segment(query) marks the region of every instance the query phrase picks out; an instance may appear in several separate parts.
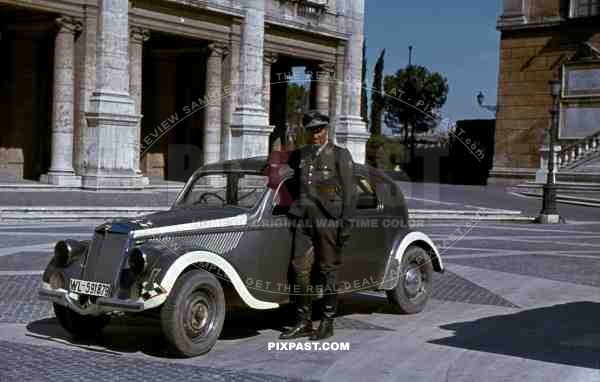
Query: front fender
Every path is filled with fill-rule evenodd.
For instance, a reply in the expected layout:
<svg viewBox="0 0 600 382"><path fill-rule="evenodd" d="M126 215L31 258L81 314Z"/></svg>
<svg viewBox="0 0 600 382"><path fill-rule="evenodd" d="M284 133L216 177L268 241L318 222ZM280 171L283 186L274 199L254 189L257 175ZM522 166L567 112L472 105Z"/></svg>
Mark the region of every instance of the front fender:
<svg viewBox="0 0 600 382"><path fill-rule="evenodd" d="M197 264L210 264L217 268L231 283L242 300L250 307L254 309L273 309L279 307L279 304L260 300L256 298L251 294L240 276L234 267L226 260L222 257L214 253L207 251L191 251L180 256L173 262L165 273L160 284L168 293L170 293L178 277L190 266Z"/></svg>

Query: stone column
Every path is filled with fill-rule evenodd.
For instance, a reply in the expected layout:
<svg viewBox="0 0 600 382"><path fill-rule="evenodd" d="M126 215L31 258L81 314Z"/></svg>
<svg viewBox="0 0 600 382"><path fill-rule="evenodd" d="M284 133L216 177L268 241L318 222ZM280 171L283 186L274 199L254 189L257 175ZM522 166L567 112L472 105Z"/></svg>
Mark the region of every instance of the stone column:
<svg viewBox="0 0 600 382"><path fill-rule="evenodd" d="M211 94L216 94L215 100L208 103L205 108L204 138L203 141L203 163L208 164L220 161L221 157L222 113L222 103L223 85L222 76L223 56L227 49L225 45L213 43L209 45L209 54L207 62L206 75L206 92L212 100Z"/></svg>
<svg viewBox="0 0 600 382"><path fill-rule="evenodd" d="M232 35L230 45L229 54L225 54L223 65L223 78L224 90L229 92L228 96L224 98L222 105L222 126L223 124L221 139L222 144L221 157L222 161L231 159L231 131L232 117L236 107L239 88L239 79L240 39L240 24L232 24Z"/></svg>
<svg viewBox="0 0 600 382"><path fill-rule="evenodd" d="M82 23L74 18L63 16L55 20L58 30L55 38L54 57L54 74L52 122L51 165L48 174L43 175L40 181L64 186L81 187L81 177L75 175L73 166L74 112L74 44L75 34L82 29Z"/></svg>
<svg viewBox="0 0 600 382"><path fill-rule="evenodd" d="M317 75L316 98L316 108L318 111L327 115L330 115L330 96L331 90L333 83L333 75L335 71L335 65L332 63L321 63L318 67Z"/></svg>
<svg viewBox="0 0 600 382"><path fill-rule="evenodd" d="M240 48L240 87L238 97L238 104L232 118L231 129L231 155L233 159L263 155L267 155L269 151L269 134L273 131L269 125L268 116L263 106L262 88L263 84L264 15L265 2L261 0L248 0L244 2L245 16L242 31L242 42Z"/></svg>
<svg viewBox="0 0 600 382"><path fill-rule="evenodd" d="M96 43L97 19L97 14L95 8L86 9L86 13L83 20L83 29L75 41L75 111L74 152L74 163L76 174L83 174L85 166L88 162L87 157L87 149L90 136L90 129L88 129L86 114L89 109L89 100L95 88Z"/></svg>
<svg viewBox="0 0 600 382"><path fill-rule="evenodd" d="M129 87L129 91L135 103L135 109L136 113L141 115L142 105L142 69L143 43L150 38L150 34L149 30L135 26L134 25L130 30L129 61L129 70L130 74ZM137 143L136 150L137 155L134 158L134 170L139 174L141 173L140 166L140 154L139 145L141 141L141 119L136 128Z"/></svg>
<svg viewBox="0 0 600 382"><path fill-rule="evenodd" d="M271 65L277 62L277 54L266 52L265 51L263 65L263 106L267 115L270 115L271 75Z"/></svg>
<svg viewBox="0 0 600 382"><path fill-rule="evenodd" d="M347 2L346 19L346 30L351 35L345 46L344 56L343 77L338 76L338 81L343 81L341 100L341 113L336 120L335 134L337 143L349 149L355 162L364 164L366 153L366 143L370 136L366 129L366 125L361 116L361 103L362 49L364 34L364 0L353 0Z"/></svg>
<svg viewBox="0 0 600 382"><path fill-rule="evenodd" d="M98 189L109 188L141 188L148 184L148 179L136 172L138 137L138 125L141 117L136 111L136 103L129 93L129 40L130 36L128 15L129 11L129 0L98 0L98 21L96 39L96 80L95 89L90 100L90 109L86 114L89 132L89 140L86 144L87 162L84 167L82 184L84 188Z"/></svg>

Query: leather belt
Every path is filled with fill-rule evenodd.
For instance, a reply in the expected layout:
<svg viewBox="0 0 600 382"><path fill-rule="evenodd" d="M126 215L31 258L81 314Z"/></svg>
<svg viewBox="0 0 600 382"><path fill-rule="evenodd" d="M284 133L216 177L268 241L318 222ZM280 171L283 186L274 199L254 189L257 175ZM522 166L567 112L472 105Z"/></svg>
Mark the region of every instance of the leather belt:
<svg viewBox="0 0 600 382"><path fill-rule="evenodd" d="M317 191L320 193L335 193L336 191L336 187L334 186L317 186Z"/></svg>

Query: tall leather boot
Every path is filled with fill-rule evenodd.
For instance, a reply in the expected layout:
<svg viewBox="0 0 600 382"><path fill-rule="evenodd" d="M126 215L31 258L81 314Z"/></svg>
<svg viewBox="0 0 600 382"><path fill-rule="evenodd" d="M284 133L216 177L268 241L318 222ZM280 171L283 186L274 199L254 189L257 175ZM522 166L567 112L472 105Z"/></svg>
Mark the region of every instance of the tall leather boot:
<svg viewBox="0 0 600 382"><path fill-rule="evenodd" d="M319 340L331 337L334 335L334 320L333 318L336 312L337 306L337 293L328 292L324 295L323 300L322 312L321 317L321 322L317 330L310 336L310 340ZM331 288L327 288L329 291L334 290Z"/></svg>
<svg viewBox="0 0 600 382"><path fill-rule="evenodd" d="M300 285L301 293L300 295L296 296L297 322L295 325L280 335L278 339L292 339L302 337L309 337L314 333L312 321L312 299L308 292L308 281L302 280L298 280Z"/></svg>

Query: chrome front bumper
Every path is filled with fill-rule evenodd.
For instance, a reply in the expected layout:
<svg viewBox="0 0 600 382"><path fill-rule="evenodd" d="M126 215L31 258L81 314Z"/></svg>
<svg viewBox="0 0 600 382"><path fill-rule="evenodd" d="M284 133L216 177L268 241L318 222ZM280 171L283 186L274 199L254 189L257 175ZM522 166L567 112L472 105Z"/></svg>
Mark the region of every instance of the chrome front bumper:
<svg viewBox="0 0 600 382"><path fill-rule="evenodd" d="M105 297L98 298L93 304L88 304L82 307L76 300L76 294L71 293L64 289L53 289L48 285L44 285L38 292L39 299L47 300L69 308L78 313L84 315L96 315L115 311L124 312L140 312L146 309L144 302L140 301Z"/></svg>

